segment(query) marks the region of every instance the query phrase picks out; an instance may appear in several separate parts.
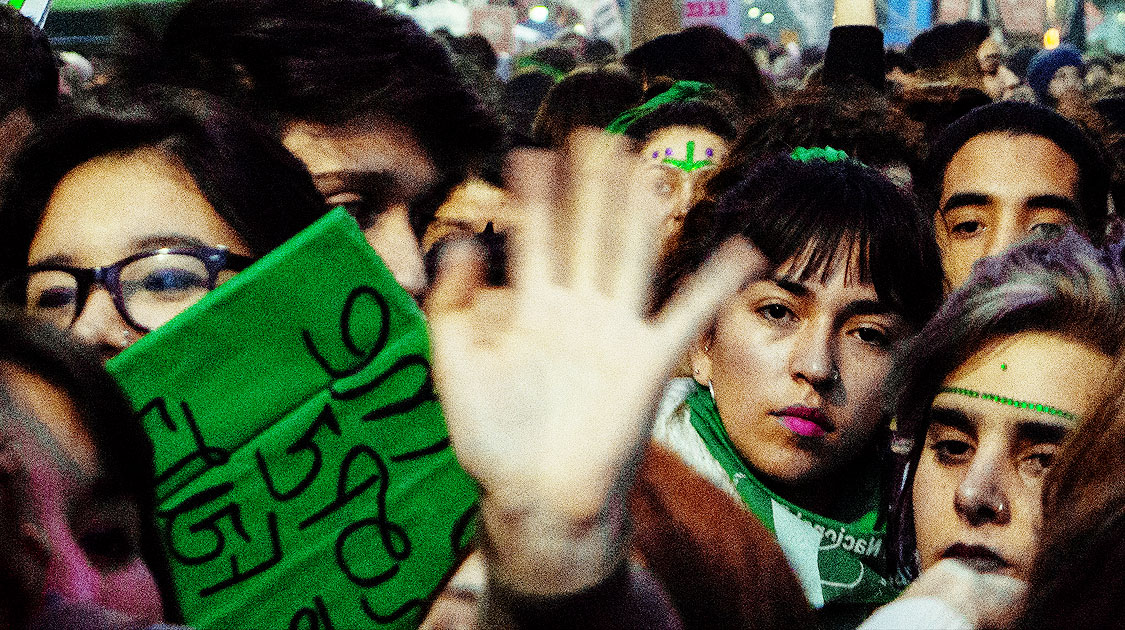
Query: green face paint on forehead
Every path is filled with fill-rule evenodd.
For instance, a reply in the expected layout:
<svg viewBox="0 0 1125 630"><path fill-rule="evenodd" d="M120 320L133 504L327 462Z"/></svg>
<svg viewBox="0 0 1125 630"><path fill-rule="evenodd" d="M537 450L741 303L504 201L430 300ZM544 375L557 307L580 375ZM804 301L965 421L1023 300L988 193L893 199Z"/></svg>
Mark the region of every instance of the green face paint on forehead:
<svg viewBox="0 0 1125 630"><path fill-rule="evenodd" d="M665 157L661 162L673 166L689 173L708 166L713 166L713 162L709 159L705 159L700 161L695 161L695 141L688 141L686 148L686 155L684 160L676 160L671 157L672 153L672 148L665 149ZM713 149L707 148L705 154L707 158L713 157ZM654 152L653 157L657 159L660 155L659 152Z"/></svg>
<svg viewBox="0 0 1125 630"><path fill-rule="evenodd" d="M979 392L965 388L953 387L942 387L940 392L960 395L998 403L1021 409L1026 409L1074 421L1079 421L1079 415L1047 405L1028 401L1023 401L993 394Z"/></svg>

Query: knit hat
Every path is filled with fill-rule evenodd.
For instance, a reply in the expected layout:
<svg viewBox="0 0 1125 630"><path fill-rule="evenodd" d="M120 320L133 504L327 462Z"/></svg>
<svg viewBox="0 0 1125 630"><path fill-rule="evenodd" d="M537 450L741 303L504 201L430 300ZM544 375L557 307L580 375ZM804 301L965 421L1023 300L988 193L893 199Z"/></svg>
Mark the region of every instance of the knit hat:
<svg viewBox="0 0 1125 630"><path fill-rule="evenodd" d="M1048 94L1048 85L1058 70L1067 66L1074 66L1084 70L1084 65L1081 52L1067 43L1051 50L1042 50L1033 57L1028 66L1027 73L1027 82L1042 103L1050 103L1051 99Z"/></svg>

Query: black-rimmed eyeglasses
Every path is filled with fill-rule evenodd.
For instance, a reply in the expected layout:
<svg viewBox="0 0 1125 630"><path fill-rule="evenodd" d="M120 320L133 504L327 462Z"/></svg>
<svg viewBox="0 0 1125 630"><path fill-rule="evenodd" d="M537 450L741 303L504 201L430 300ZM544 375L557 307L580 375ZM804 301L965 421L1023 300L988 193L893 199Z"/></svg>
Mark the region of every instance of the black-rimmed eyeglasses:
<svg viewBox="0 0 1125 630"><path fill-rule="evenodd" d="M32 315L41 317L64 329L70 328L79 317L95 285L101 285L108 291L118 312L126 323L141 332L147 332L159 327L197 302L207 293L215 288L220 272L224 270L241 271L253 262L253 258L231 253L224 247L183 247L162 249L135 254L107 266L91 268L82 268L53 264L34 265L7 280L0 288L0 298L8 305L20 308Z"/></svg>

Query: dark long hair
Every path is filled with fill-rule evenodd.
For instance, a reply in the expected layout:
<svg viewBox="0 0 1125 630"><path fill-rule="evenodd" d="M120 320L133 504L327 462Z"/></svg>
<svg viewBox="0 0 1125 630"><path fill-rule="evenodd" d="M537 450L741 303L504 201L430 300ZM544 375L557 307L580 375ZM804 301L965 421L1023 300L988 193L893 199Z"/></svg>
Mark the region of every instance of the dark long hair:
<svg viewBox="0 0 1125 630"><path fill-rule="evenodd" d="M100 156L127 153L148 147L159 151L186 170L219 216L234 229L255 255L263 255L314 222L326 208L305 167L277 141L218 99L199 92L153 87L135 100L112 109L81 114L58 121L33 139L16 158L0 208L0 257L5 271L22 268L49 199L64 176L79 165Z"/></svg>

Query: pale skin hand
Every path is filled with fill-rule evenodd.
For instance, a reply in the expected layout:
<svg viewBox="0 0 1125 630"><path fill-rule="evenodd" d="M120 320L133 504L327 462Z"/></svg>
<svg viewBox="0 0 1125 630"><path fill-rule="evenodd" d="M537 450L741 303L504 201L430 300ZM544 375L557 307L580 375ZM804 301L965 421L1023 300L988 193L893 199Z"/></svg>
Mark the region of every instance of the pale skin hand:
<svg viewBox="0 0 1125 630"><path fill-rule="evenodd" d="M914 597L926 597L938 599L963 615L976 628L1008 627L1020 614L1028 585L1023 581L1009 576L978 572L968 565L955 559L946 559L938 562L924 572L899 596L899 600Z"/></svg>
<svg viewBox="0 0 1125 630"><path fill-rule="evenodd" d="M659 235L659 221L644 199L627 200L631 163L621 143L600 134L581 134L565 156L527 152L514 159L509 176L514 206L524 217L511 242L510 287L486 288L480 254L468 247L453 248L443 260L428 306L433 353L433 372L458 460L483 488L482 509L488 569L493 582L529 595L554 595L578 591L602 580L621 563L628 531L625 499L651 428L651 408L678 357L723 300L734 293L751 275L765 272L764 259L743 239L726 244L654 320L643 316Z"/></svg>

